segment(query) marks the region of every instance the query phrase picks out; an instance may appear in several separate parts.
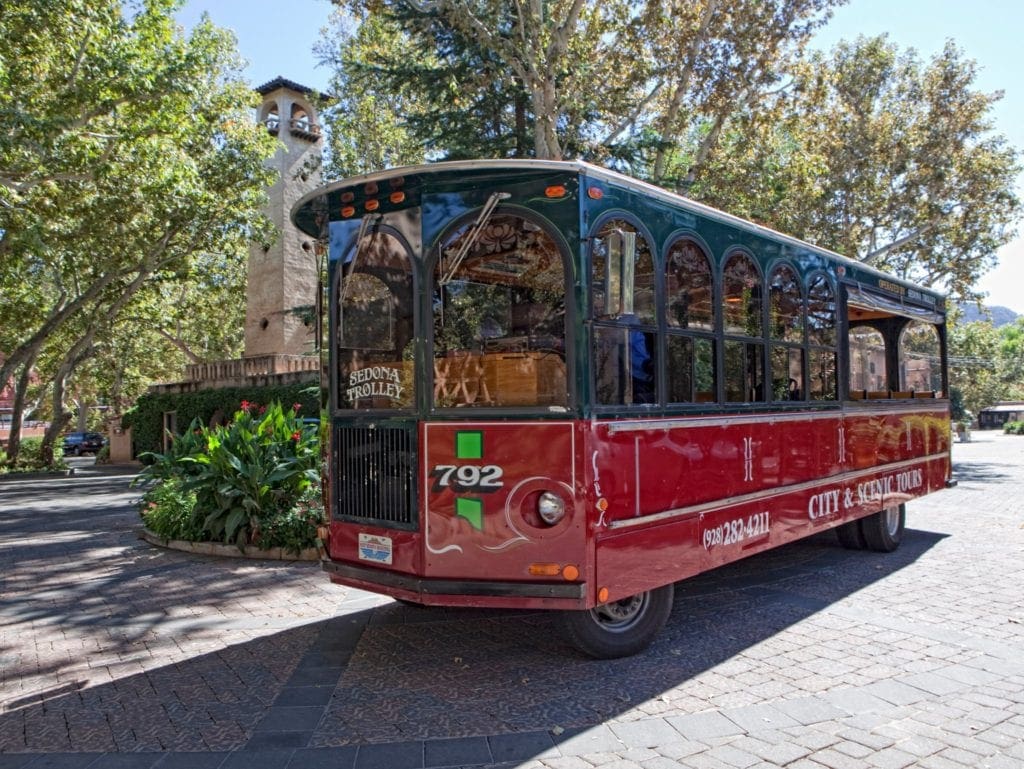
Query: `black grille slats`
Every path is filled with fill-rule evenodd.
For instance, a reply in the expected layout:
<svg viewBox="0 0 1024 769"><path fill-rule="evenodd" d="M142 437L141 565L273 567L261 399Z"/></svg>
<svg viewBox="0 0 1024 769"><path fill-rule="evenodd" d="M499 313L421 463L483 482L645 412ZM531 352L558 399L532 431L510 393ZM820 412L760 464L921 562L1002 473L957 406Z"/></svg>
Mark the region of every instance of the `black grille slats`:
<svg viewBox="0 0 1024 769"><path fill-rule="evenodd" d="M371 425L335 427L335 484L337 504L334 516L336 520L345 520L398 529L416 529L418 521L416 499L416 438L415 426Z"/></svg>

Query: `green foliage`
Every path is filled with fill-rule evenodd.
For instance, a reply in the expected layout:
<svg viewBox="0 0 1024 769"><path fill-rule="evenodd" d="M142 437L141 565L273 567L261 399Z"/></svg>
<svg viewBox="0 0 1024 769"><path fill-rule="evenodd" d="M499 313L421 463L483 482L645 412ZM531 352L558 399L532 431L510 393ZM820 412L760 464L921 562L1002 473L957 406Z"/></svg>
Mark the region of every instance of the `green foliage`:
<svg viewBox="0 0 1024 769"><path fill-rule="evenodd" d="M966 419L966 413L963 397L963 393L959 387L951 387L949 395L950 400L951 418L954 422L958 421L962 421Z"/></svg>
<svg viewBox="0 0 1024 769"><path fill-rule="evenodd" d="M342 8L341 23L329 30L319 53L336 74L334 90L354 96L335 116L350 128L355 119L360 137L372 137L383 119L391 151L407 152L418 143L421 152L435 158L530 156L546 159L581 157L630 165L635 174L663 180L664 154L684 144L696 166L716 141L722 122L737 112L758 107L760 98L780 85L782 64L790 60L840 0L731 0L638 4L623 0L564 0L527 4L441 0L424 3L401 0L335 0ZM387 108L399 99L401 108L391 114ZM700 133L709 124L719 128Z"/></svg>
<svg viewBox="0 0 1024 769"><path fill-rule="evenodd" d="M298 540L298 520L309 512L297 512L295 520L281 517L294 509L309 489L318 490L320 453L318 427L302 422L300 403L285 411L278 401L264 407L244 400L229 424L204 427L197 418L185 433L176 437L170 452L153 456L154 461L139 475L138 482L154 479L180 486L181 490L195 494L195 514L201 518L201 529L208 538L240 545L253 544L268 548L273 539L263 536L268 526L291 543Z"/></svg>
<svg viewBox="0 0 1024 769"><path fill-rule="evenodd" d="M258 545L262 548L280 547L289 552L297 553L303 549L321 545L318 536L318 528L326 523L321 493L318 485L311 485L301 495L291 508L278 510L260 518L260 534Z"/></svg>
<svg viewBox="0 0 1024 769"><path fill-rule="evenodd" d="M1024 435L1024 421L1016 421L1014 422L1008 422L1004 424L1004 433L1014 435Z"/></svg>
<svg viewBox="0 0 1024 769"><path fill-rule="evenodd" d="M17 461L13 467L7 464L7 454L0 448L0 472L16 472L55 471L67 470L68 466L63 457L63 451L60 445L56 446L53 453L53 462L48 463L44 460L43 447L43 439L39 437L22 438Z"/></svg>
<svg viewBox="0 0 1024 769"><path fill-rule="evenodd" d="M172 540L205 541L209 540L209 534L203 529L201 517L196 511L196 496L194 492L183 488L182 478L167 477L144 494L141 503L141 516L146 527L152 532L163 539Z"/></svg>
<svg viewBox="0 0 1024 769"><path fill-rule="evenodd" d="M1012 238L1021 206L1014 187L1021 168L1018 151L992 129L992 111L1001 94L982 93L976 86L977 66L950 42L931 61L922 61L913 50L902 51L884 36L841 42L831 53L817 53L793 69L794 87L778 96L767 109L750 113L724 133L720 148L699 171L692 193L708 202L872 264L928 286L935 286L961 297L972 297L972 285L994 264L996 250Z"/></svg>
<svg viewBox="0 0 1024 769"><path fill-rule="evenodd" d="M968 323L954 323L950 326L948 338L950 369L951 391L961 393L963 409L978 414L981 409L1003 401L1024 400L1024 317L1011 324L996 329L988 321L976 321Z"/></svg>
<svg viewBox="0 0 1024 769"><path fill-rule="evenodd" d="M55 442L71 409L69 399L89 404L104 400L116 408L143 390L151 378L169 378L187 354L220 356L220 349L237 346L237 336L207 330L228 327L238 304L225 311L218 286L225 285L235 298L248 242L272 227L261 213L273 176L264 164L277 148L274 139L251 119L255 95L242 78L233 35L203 20L186 37L175 21L176 0L153 0L127 4L117 0L5 0L0 18L0 296L1 383L32 370L38 376L23 404L44 402L52 425L45 438Z"/></svg>
<svg viewBox="0 0 1024 769"><path fill-rule="evenodd" d="M307 383L298 383L293 385L229 388L181 393L148 393L140 397L122 420L123 426L132 428L134 445L137 454L148 452L156 453L161 451L163 443L163 421L165 412L176 412L178 425L186 425L198 420L198 427L209 425L215 416L224 419L239 410L243 401L266 403L274 401L301 404L300 414L316 417L320 412L320 386Z"/></svg>

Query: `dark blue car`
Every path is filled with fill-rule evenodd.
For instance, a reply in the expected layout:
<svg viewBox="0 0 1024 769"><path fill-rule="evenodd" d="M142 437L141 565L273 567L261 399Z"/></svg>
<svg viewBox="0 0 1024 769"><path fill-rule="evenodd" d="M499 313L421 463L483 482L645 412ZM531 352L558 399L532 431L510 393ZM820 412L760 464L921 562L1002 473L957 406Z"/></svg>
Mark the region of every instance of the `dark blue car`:
<svg viewBox="0 0 1024 769"><path fill-rule="evenodd" d="M73 432L65 435L63 439L63 447L64 453L76 456L86 453L98 453L104 444L104 439L101 434L93 432Z"/></svg>

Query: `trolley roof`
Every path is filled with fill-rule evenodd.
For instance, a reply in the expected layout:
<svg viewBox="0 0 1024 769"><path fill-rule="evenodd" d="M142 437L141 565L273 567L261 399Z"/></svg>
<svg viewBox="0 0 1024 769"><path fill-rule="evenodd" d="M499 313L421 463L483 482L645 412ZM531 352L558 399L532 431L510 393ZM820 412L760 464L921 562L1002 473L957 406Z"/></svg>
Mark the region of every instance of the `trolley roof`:
<svg viewBox="0 0 1024 769"><path fill-rule="evenodd" d="M514 172L528 171L574 173L638 192L676 207L766 238L828 257L861 273L867 273L882 281L891 281L907 288L915 289L939 300L946 299L942 293L877 269L863 262L712 207L663 188L584 161L528 160L523 159L489 159L479 160L450 161L393 168L339 180L307 193L293 207L291 217L296 226L311 236L319 236L315 202L323 200L329 211L340 212L340 194L351 189L404 176L407 183L429 176L485 175L504 170Z"/></svg>

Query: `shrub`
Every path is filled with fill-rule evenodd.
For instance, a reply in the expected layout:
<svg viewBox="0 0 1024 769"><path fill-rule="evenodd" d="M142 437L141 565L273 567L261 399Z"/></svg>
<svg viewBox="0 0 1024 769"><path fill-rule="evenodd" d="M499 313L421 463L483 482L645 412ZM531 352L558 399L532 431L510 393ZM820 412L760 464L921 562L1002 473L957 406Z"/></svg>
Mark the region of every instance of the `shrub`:
<svg viewBox="0 0 1024 769"><path fill-rule="evenodd" d="M309 489L319 489L319 442L317 426L305 424L298 416L300 403L285 411L277 401L266 408L244 401L230 424L206 428L196 418L183 435L175 437L169 453L151 455L152 464L143 470L136 482L156 479L161 485L178 483L181 490L195 494L195 512L205 537L239 545L258 544L264 548L276 545L264 535L265 528L279 530L289 546L297 539L296 532L302 529L298 520L288 523L288 516ZM309 517L306 513L295 513L303 520Z"/></svg>
<svg viewBox="0 0 1024 769"><path fill-rule="evenodd" d="M146 527L155 534L165 539L175 539L195 541L204 541L209 539L202 526L202 521L196 513L196 496L194 492L184 490L182 479L170 478L161 482L146 492L142 499L142 507L141 514Z"/></svg>
<svg viewBox="0 0 1024 769"><path fill-rule="evenodd" d="M46 470L64 470L68 467L63 458L63 447L59 440L53 448L53 463L48 465L43 462L42 455L42 445L43 439L39 437L26 437L21 440L18 458L16 465L12 467L7 465L7 456L4 450L0 449L0 466L5 470L13 472L28 472Z"/></svg>
<svg viewBox="0 0 1024 769"><path fill-rule="evenodd" d="M200 425L208 425L216 415L230 415L238 411L243 401L265 403L276 401L283 403L301 403L303 413L316 415L320 407L320 388L318 383L305 382L287 385L275 385L227 388L179 393L148 393L140 397L122 419L122 426L132 428L134 448L144 461L143 452L161 452L164 429L164 412L176 412L179 425L189 424L198 418Z"/></svg>
<svg viewBox="0 0 1024 769"><path fill-rule="evenodd" d="M280 547L287 551L296 553L305 548L309 548L319 544L317 529L326 522L319 485L312 485L303 492L290 509L276 511L265 517L261 517L257 545L262 549Z"/></svg>
<svg viewBox="0 0 1024 769"><path fill-rule="evenodd" d="M1014 435L1024 435L1024 421L1015 421L1013 422L1008 422L1004 424L1004 433Z"/></svg>

